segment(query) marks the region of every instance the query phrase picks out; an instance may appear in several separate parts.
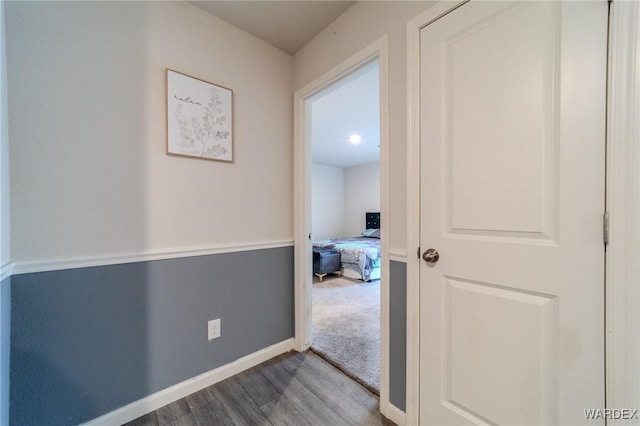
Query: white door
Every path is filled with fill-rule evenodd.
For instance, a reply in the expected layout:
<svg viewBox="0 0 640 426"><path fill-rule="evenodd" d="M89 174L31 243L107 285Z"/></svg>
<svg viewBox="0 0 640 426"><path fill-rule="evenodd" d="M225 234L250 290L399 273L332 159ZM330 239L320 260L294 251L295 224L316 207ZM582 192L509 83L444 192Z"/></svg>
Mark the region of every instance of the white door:
<svg viewBox="0 0 640 426"><path fill-rule="evenodd" d="M438 262L420 261L420 423L438 425L461 424L544 425L599 424L585 419L585 408L604 408L604 249L601 223L604 209L605 115L607 43L607 2L479 2L471 1L420 30L421 62L421 251L432 248L439 252Z"/></svg>

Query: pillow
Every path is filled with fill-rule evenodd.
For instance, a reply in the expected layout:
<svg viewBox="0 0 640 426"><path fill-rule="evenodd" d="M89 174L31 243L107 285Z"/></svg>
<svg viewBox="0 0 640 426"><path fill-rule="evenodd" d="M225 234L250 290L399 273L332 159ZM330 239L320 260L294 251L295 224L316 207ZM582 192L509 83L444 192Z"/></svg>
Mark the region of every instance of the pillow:
<svg viewBox="0 0 640 426"><path fill-rule="evenodd" d="M361 235L365 237L376 238L380 239L380 229L366 229Z"/></svg>

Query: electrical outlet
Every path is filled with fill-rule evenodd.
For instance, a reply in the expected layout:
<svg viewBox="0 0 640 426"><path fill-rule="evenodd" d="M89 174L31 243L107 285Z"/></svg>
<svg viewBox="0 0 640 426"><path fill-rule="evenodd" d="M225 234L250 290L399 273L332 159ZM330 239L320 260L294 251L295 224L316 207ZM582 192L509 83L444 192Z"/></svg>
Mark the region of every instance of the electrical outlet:
<svg viewBox="0 0 640 426"><path fill-rule="evenodd" d="M216 320L212 320L208 321L208 340L210 341L214 339L219 338L221 335L221 320L219 319L214 319Z"/></svg>

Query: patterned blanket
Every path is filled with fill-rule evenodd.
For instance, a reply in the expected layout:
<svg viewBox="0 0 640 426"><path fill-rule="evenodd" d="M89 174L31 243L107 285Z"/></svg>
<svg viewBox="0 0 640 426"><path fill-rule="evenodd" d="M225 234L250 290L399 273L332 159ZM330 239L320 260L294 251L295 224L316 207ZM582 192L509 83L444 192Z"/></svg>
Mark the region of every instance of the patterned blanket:
<svg viewBox="0 0 640 426"><path fill-rule="evenodd" d="M380 240L376 238L360 237L353 237L349 238L313 241L313 246L325 249L332 249L341 253L341 262L356 265L361 274L364 281L368 281L372 271L380 266Z"/></svg>

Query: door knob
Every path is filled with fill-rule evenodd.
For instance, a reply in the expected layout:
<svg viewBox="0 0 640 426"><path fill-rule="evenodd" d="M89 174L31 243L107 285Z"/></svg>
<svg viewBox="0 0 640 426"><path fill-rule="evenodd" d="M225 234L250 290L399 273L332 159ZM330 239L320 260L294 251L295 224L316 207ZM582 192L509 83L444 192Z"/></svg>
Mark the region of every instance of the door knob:
<svg viewBox="0 0 640 426"><path fill-rule="evenodd" d="M436 263L439 259L439 252L435 249L431 249L426 250L423 254L422 257L425 262L432 263Z"/></svg>

